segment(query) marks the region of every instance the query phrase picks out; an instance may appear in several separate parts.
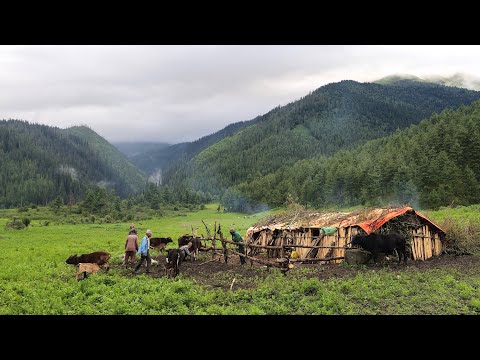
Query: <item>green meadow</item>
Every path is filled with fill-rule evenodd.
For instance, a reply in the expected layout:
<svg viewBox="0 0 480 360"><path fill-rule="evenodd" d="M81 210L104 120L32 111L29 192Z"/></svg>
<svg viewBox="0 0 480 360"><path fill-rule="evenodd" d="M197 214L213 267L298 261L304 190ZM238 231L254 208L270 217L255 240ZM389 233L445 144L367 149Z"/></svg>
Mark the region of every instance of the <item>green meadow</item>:
<svg viewBox="0 0 480 360"><path fill-rule="evenodd" d="M126 314L373 314L480 314L480 268L472 266L466 268L450 267L423 269L410 266L400 271L384 268L367 271L363 268L350 267L353 276L322 279L316 276L320 270L314 268L294 269L284 276L274 268L266 275L243 280L252 282L252 287L229 290L204 287L182 273L175 279L162 277L152 278L142 274L132 277L125 270L111 269L108 273L100 272L81 281L75 280L75 267L63 263L69 255L105 250L112 254L112 264L119 264L130 222L120 223L66 224L59 215L45 225L47 211L30 209L26 214L12 210L0 210L0 224L3 230L0 236L0 315L41 315L88 314L103 315ZM198 227L198 234L207 234L202 220L212 229L215 222L220 223L225 235L232 225L243 234L248 227L271 212L250 215L217 211L217 205L212 204L199 211L176 211L161 217L134 222L142 237L148 227L155 236L176 238ZM22 230L6 230L5 226L13 216L23 217L28 216L32 219L29 226ZM441 223L442 212L428 212L429 216ZM472 214L472 222L479 218ZM449 216L454 218L455 208ZM478 212L474 206L470 212Z"/></svg>

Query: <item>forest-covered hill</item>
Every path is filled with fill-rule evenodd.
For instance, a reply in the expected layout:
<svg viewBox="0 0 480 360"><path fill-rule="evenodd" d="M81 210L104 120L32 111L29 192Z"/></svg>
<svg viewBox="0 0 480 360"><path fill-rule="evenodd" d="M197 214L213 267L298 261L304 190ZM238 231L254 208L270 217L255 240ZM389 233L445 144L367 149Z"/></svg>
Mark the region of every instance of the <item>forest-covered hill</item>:
<svg viewBox="0 0 480 360"><path fill-rule="evenodd" d="M272 206L283 204L287 197L294 199L308 206L320 207L366 205L401 204L407 203L420 208L434 208L451 205L466 205L480 203L480 100L468 106L463 106L456 110L448 109L404 130L399 130L388 136L368 142L350 150L342 150L331 156L322 156L296 162L293 166L285 166L265 176L245 181L229 189L224 196L224 204L232 208L247 210L265 204Z"/></svg>
<svg viewBox="0 0 480 360"><path fill-rule="evenodd" d="M65 203L78 201L89 187L96 185L104 186L113 190L121 196L127 196L141 191L145 184L145 175L130 162L111 144L92 130L84 126L65 129L30 123L19 120L0 120L0 207L21 206L25 204L45 204L60 196Z"/></svg>
<svg viewBox="0 0 480 360"><path fill-rule="evenodd" d="M228 188L246 182L251 182L264 176L270 176L283 167L291 167L300 160L308 159L322 155L329 156L339 151L351 149L367 141L388 135L399 129L403 129L447 108L455 108L463 104L468 104L480 98L480 92L413 80L399 80L387 85L349 81L327 84L299 100L275 109L256 119L254 123L239 129L233 134L225 137L197 154L191 160L175 163L163 174L164 182L170 185L196 189L220 195ZM259 188L260 193L266 189Z"/></svg>

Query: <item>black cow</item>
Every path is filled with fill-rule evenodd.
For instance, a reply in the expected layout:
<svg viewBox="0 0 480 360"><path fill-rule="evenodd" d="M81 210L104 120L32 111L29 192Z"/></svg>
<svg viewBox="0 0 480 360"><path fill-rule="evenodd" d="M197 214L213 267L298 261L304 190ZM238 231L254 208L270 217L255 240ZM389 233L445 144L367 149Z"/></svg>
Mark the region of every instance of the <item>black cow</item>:
<svg viewBox="0 0 480 360"><path fill-rule="evenodd" d="M179 274L181 264L184 259L183 258L183 251L177 248L178 249L168 249L166 259L166 275L168 275L171 277L175 277ZM172 272L173 272L173 276L172 276Z"/></svg>
<svg viewBox="0 0 480 360"><path fill-rule="evenodd" d="M168 243L173 242L173 240L169 237L165 238L161 238L155 237L154 238L150 238L150 247L153 249L157 249L161 251L163 251Z"/></svg>
<svg viewBox="0 0 480 360"><path fill-rule="evenodd" d="M374 261L376 263L376 255L379 253L383 253L387 255L393 254L394 250L397 250L398 258L398 263L399 265L403 254L404 263L405 265L407 261L406 248L406 240L404 235L398 233L382 234L373 233L369 235L356 235L352 240L351 244L360 246L364 249L372 253Z"/></svg>
<svg viewBox="0 0 480 360"><path fill-rule="evenodd" d="M69 257L65 262L67 264L71 264L76 265L80 263L94 263L98 265L103 265L107 263L111 256L112 255L107 252L91 252L93 253L84 254L77 256L76 254Z"/></svg>
<svg viewBox="0 0 480 360"><path fill-rule="evenodd" d="M201 238L197 237L193 237L192 235L182 235L178 240L178 247L180 247L186 245L190 242L192 242L192 246L190 250L193 259L196 260L197 255L199 250L205 246L201 243Z"/></svg>

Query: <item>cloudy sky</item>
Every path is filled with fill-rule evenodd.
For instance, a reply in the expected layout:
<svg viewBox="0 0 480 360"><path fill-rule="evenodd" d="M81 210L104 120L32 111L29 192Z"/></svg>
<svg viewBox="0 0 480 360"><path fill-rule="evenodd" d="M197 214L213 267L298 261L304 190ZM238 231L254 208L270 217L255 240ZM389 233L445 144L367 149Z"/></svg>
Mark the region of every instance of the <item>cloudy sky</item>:
<svg viewBox="0 0 480 360"><path fill-rule="evenodd" d="M327 45L286 46L266 45L205 45L101 46L74 45L70 46L22 46L0 45L0 119L17 119L64 128L75 125L87 125L110 142L129 141L159 141L173 143L192 141L221 129L231 123L252 119L267 112L278 105L285 105L328 83L349 79L364 82L373 81L390 74L405 73L423 77L431 75L451 76L456 73L463 73L475 80L480 79L480 45L431 46L419 45L357 45L353 46Z"/></svg>

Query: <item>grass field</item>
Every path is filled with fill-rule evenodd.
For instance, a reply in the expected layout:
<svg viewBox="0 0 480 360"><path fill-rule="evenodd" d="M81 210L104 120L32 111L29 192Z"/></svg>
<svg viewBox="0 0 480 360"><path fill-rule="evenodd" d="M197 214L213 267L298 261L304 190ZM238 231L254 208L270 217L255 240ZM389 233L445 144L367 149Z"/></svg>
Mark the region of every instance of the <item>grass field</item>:
<svg viewBox="0 0 480 360"><path fill-rule="evenodd" d="M257 270L261 276L238 280L252 282L250 288L239 288L233 291L204 287L183 273L177 279L151 278L145 275L127 276L125 272L113 269L106 273L101 272L82 281L75 280L75 267L63 263L69 255L104 250L112 253L112 262L118 264L130 223L61 225L53 221L47 226L41 226L41 219L34 219L26 230L4 230L0 236L0 314L232 314L480 314L480 270L476 264L466 267L448 266L423 270L411 265L403 270L385 268L363 271L353 268L350 276L342 277L318 278L319 269L299 269L284 276L277 270ZM243 235L247 228L268 213L249 215L216 211L216 204L196 212L173 213L169 216L135 223L142 236L148 227L153 230L153 236L169 236L175 239L194 228L206 235L202 219L212 228L215 221L220 223L226 235L230 226L235 226ZM0 224L2 228L15 212L10 210L0 212ZM433 220L441 221L441 212L429 214ZM346 265L338 265L340 269Z"/></svg>

